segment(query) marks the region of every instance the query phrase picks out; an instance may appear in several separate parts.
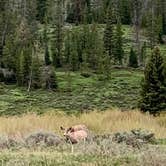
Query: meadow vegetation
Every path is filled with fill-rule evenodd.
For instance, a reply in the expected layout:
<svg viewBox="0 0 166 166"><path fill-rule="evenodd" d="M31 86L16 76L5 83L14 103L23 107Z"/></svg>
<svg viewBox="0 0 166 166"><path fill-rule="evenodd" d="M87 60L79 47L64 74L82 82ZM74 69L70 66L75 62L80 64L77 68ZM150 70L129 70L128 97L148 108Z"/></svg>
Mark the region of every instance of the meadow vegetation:
<svg viewBox="0 0 166 166"><path fill-rule="evenodd" d="M27 92L25 88L19 88L13 85L5 85L1 84L0 88L0 115L19 115L27 113L32 112L39 114L47 112L51 109L57 110L62 110L70 114L72 113L85 112L90 111L96 109L100 110L104 110L112 107L116 107L124 110L137 108L138 103L140 94L140 83L143 76L142 71L129 69L125 70L113 69L112 72L111 79L107 81L100 80L100 76L93 73L87 78L82 76L80 72L71 72L69 81L68 76L64 71L56 71L59 89L53 93L52 91L38 90Z"/></svg>
<svg viewBox="0 0 166 166"><path fill-rule="evenodd" d="M141 129L148 130L154 133L157 138L166 138L166 132L165 134L166 125L165 116L159 117L156 118L148 114L143 114L136 110L132 111L128 111L122 112L116 109L108 110L103 112L95 111L78 115L68 115L62 112L58 112L56 113L52 111L48 113L42 115L30 114L21 116L5 117L0 117L0 134L6 134L10 136L19 137L23 137L33 132L42 130L45 131L50 131L54 132L59 135L63 134L60 129L60 126L68 127L77 124L81 123L87 125L90 130L95 134L103 134L114 133L118 132L129 131L133 129Z"/></svg>
<svg viewBox="0 0 166 166"><path fill-rule="evenodd" d="M63 112L56 112L52 111L43 115L29 114L20 116L4 117L0 117L0 165L2 166L6 165L13 166L30 166L28 165L37 166L57 166L61 165L66 166L73 166L77 165L90 166L106 165L115 166L129 165L148 166L155 166L158 164L164 166L166 157L165 140L166 136L165 129L166 131L165 116L159 117L156 118L148 114L143 114L136 110L122 112L119 110L116 109L112 110L108 110L103 112L99 111L95 111L78 115L68 115ZM33 136L33 139L44 139L40 137L43 133L45 135L50 133L50 138L48 137L47 141L51 141L53 139L52 134L58 135L63 138L63 134L60 130L60 125L66 127L81 123L86 124L91 132L95 139L85 142L81 142L78 144L72 146L64 142L64 143L58 145L47 145L37 141L33 146L24 142L29 136ZM128 132L133 129L141 129L145 131L150 131L155 134L156 141L154 145L150 143L136 147L122 142L118 143L113 141L110 136L114 133L123 133L124 131ZM35 135L39 132L39 136Z"/></svg>

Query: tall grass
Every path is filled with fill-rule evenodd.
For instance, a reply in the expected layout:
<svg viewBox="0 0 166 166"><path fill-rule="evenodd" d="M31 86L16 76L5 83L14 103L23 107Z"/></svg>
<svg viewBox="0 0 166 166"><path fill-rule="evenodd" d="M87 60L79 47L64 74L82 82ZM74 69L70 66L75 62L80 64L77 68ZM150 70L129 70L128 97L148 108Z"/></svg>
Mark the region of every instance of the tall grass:
<svg viewBox="0 0 166 166"><path fill-rule="evenodd" d="M48 113L40 116L33 114L29 114L18 117L0 117L0 134L5 134L16 137L22 137L30 133L35 131L42 130L52 131L58 134L62 134L60 130L60 126L68 127L75 124L80 124L82 123L87 125L89 129L98 134L123 131L128 131L132 129L140 129L138 128L149 130L155 133L157 138L166 138L166 124L165 126L166 120L162 117L155 118L149 115L143 114L136 110L134 111L130 111L122 112L118 110L109 110L104 112L95 111L87 114L82 114L78 116L72 115L67 115L61 112L56 113Z"/></svg>

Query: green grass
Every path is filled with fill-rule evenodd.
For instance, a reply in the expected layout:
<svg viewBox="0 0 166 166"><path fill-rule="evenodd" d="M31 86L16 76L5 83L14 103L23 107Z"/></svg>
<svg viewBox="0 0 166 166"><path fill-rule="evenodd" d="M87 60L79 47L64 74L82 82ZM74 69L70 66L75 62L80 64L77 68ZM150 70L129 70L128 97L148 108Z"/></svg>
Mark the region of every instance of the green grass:
<svg viewBox="0 0 166 166"><path fill-rule="evenodd" d="M64 71L57 72L57 78L59 85L58 91L54 92L43 90L38 90L32 91L28 93L25 88L19 88L16 86L9 86L3 85L0 92L0 115L17 115L25 113L32 112L43 113L49 110L64 110L67 112L75 112L85 110L91 110L95 109L104 110L108 108L117 107L123 109L127 109L136 108L138 103L140 87L140 82L143 75L141 71L133 70L118 70L114 69L112 72L112 78L107 81L99 81L99 76L92 74L92 76L88 78L81 76L79 72L73 73L70 74L70 81Z"/></svg>
<svg viewBox="0 0 166 166"><path fill-rule="evenodd" d="M165 156L166 154L165 147L161 146L153 145L148 145L143 148L139 149L133 149L125 145L113 145L106 147L104 142L99 146L95 147L94 145L88 145L85 150L84 145L74 145L74 153L71 152L71 146L68 145L67 149L48 148L42 149L30 149L8 150L4 150L0 152L0 166L8 165L9 166L140 166L144 165L148 166L157 165L164 166L166 161Z"/></svg>
<svg viewBox="0 0 166 166"><path fill-rule="evenodd" d="M25 154L20 155L19 153L8 153L0 154L0 166L8 165L9 166L15 165L34 166L76 166L80 165L88 166L92 165L111 166L119 166L123 164L124 165L131 165L135 163L135 159L131 157L126 156L117 158L111 158L107 156L97 155L86 155L74 154L70 154L56 153L54 152L50 153L44 152L46 153L40 152L36 153L32 152L31 153L27 155Z"/></svg>

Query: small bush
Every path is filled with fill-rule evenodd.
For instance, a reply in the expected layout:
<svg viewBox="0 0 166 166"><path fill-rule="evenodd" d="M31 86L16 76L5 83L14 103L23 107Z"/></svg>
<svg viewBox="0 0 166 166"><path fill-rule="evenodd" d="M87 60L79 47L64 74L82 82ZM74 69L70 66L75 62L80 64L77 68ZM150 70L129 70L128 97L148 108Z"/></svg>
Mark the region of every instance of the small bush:
<svg viewBox="0 0 166 166"><path fill-rule="evenodd" d="M147 143L151 143L155 142L155 139L154 134L148 131L140 130L131 130L130 132L116 133L113 138L114 141L118 143L122 143L123 142L127 144L127 145L131 145L131 146L140 148L143 144Z"/></svg>
<svg viewBox="0 0 166 166"><path fill-rule="evenodd" d="M9 149L13 147L17 147L22 145L23 143L23 141L14 139L15 138L11 138L7 136L3 135L1 135L0 138L0 149Z"/></svg>
<svg viewBox="0 0 166 166"><path fill-rule="evenodd" d="M62 139L60 137L53 133L49 132L38 131L40 132L33 133L26 137L25 140L25 141L29 147L42 146L55 146L59 145L62 141Z"/></svg>

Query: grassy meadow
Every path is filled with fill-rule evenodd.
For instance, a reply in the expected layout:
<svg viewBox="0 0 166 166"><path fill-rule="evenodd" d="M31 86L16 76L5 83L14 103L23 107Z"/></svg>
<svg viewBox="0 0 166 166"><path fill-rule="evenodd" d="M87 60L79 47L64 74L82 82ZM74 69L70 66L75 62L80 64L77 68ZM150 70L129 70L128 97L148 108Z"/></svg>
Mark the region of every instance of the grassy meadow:
<svg viewBox="0 0 166 166"><path fill-rule="evenodd" d="M156 165L164 166L166 159L166 149L164 143L156 145L145 145L140 148L134 148L125 144L117 144L108 139L103 138L95 142L93 141L89 143L82 143L71 146L70 144L63 144L56 147L45 147L40 146L28 148L22 147L12 147L14 148L0 150L0 166L48 166L77 166L75 165L84 166L131 166L135 165L140 166L158 166ZM95 111L90 113L86 113L79 115L68 115L62 112L56 113L47 113L42 115L30 114L26 115L9 117L0 117L0 133L9 137L21 140L29 134L38 131L50 131L62 136L63 133L60 131L59 126L63 125L65 127L75 124L83 123L86 124L93 134L97 134L101 135L125 131L129 131L133 129L139 129L139 128L153 132L158 140L165 140L162 138L166 138L166 121L165 116L155 118L147 114L148 115L143 114L136 110L123 112L115 109L113 110L108 110L104 112Z"/></svg>
<svg viewBox="0 0 166 166"><path fill-rule="evenodd" d="M60 130L60 126L68 127L77 124L84 124L95 134L103 134L114 133L118 132L129 131L133 129L141 129L148 130L155 133L156 138L166 138L166 116L162 116L156 118L148 114L143 114L136 110L132 111L128 111L122 112L119 110L113 109L115 110L108 110L103 112L95 111L78 115L68 115L62 112L56 113L47 113L42 115L30 114L21 116L5 117L0 117L0 133L6 134L10 136L19 137L23 137L33 132L43 130L47 131L51 131L60 135L64 134Z"/></svg>

